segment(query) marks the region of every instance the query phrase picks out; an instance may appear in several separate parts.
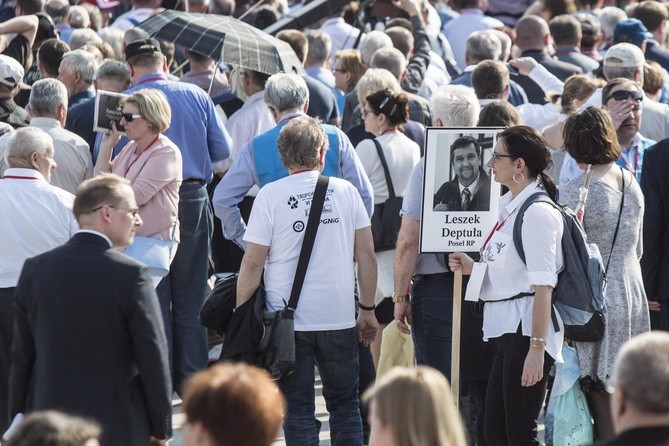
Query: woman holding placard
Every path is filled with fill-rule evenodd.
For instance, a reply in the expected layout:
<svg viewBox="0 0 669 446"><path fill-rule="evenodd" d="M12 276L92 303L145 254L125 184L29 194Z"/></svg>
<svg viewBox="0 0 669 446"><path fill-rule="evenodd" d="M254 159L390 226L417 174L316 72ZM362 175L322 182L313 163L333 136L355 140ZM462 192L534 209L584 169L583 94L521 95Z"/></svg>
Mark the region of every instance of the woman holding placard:
<svg viewBox="0 0 669 446"><path fill-rule="evenodd" d="M544 193L555 201L556 188L551 178L544 173L551 160L547 144L539 132L529 126L515 126L501 132L488 165L492 170L495 180L508 188L509 192L500 198L498 221L481 249L481 261L476 263L464 253L454 253L449 256L449 268L471 275L468 287L476 287L481 300L485 302L483 329L484 339L496 341L498 349L492 368L486 395L484 428L486 440L491 444L540 445L537 436L537 420L545 397L548 372L555 360L561 361L561 348L563 341L562 323L555 311L555 325L551 320L553 287L557 284L557 275L564 263L561 245L563 219L560 212L547 203L536 203L527 208L522 221L522 238L526 259L524 263L516 250L513 239L513 228L519 209L528 198L537 193Z"/></svg>

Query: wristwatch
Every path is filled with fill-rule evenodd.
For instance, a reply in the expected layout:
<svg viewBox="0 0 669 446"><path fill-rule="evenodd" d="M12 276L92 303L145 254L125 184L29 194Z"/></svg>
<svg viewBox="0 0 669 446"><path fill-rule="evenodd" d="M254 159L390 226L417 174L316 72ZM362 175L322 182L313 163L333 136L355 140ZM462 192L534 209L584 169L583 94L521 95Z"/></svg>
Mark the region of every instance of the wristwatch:
<svg viewBox="0 0 669 446"><path fill-rule="evenodd" d="M392 295L392 301L393 303L402 302L407 302L410 300L410 296L409 294L401 295L396 295L394 292Z"/></svg>

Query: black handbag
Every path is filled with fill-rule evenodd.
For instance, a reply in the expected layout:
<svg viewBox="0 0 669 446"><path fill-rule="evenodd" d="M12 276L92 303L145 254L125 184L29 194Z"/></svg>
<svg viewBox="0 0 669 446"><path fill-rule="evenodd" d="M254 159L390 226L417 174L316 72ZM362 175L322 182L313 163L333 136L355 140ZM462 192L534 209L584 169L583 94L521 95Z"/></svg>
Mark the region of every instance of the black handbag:
<svg viewBox="0 0 669 446"><path fill-rule="evenodd" d="M375 139L373 139L377 152L382 164L389 194L389 198L383 203L375 204L374 211L371 220L371 227L375 251L383 251L395 249L399 230L401 223L400 211L402 206L403 197L397 197L394 188L390 175L388 166L380 143Z"/></svg>
<svg viewBox="0 0 669 446"><path fill-rule="evenodd" d="M600 311L595 311L589 321L585 324L580 326L574 325L565 326L565 338L571 340L578 342L595 342L599 341L603 338L605 330L605 322L603 313ZM625 192L625 172L621 166L622 178L622 196L616 228L614 234L610 254L605 269L605 273L607 272L617 237L624 204Z"/></svg>
<svg viewBox="0 0 669 446"><path fill-rule="evenodd" d="M282 310L271 312L265 312L263 322L264 332L258 347L256 365L265 369L273 379L279 380L293 372L296 366L294 324L294 313L300 296L320 219L327 189L329 178L321 175L318 179L315 190L299 258L289 301Z"/></svg>

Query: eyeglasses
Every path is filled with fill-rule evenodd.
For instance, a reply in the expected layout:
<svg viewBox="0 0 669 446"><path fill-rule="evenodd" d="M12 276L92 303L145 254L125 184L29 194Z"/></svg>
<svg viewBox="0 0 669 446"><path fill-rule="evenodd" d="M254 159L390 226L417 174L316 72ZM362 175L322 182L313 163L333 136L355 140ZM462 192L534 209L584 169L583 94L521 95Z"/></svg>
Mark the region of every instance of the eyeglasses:
<svg viewBox="0 0 669 446"><path fill-rule="evenodd" d="M492 153L492 159L493 163L499 162L502 158L513 158L513 156L509 155L500 154L494 151Z"/></svg>
<svg viewBox="0 0 669 446"><path fill-rule="evenodd" d="M143 117L139 114L126 113L122 113L122 118L127 122L131 122L135 119L138 119Z"/></svg>
<svg viewBox="0 0 669 446"><path fill-rule="evenodd" d="M624 90L617 90L609 95L604 102L608 102L608 100L612 98L618 101L626 100L630 98L637 102L642 102L644 94L640 91L636 90L632 91Z"/></svg>
<svg viewBox="0 0 669 446"><path fill-rule="evenodd" d="M338 72L344 73L348 71L347 70L339 68L332 68L332 70L331 70L333 74L337 73Z"/></svg>
<svg viewBox="0 0 669 446"><path fill-rule="evenodd" d="M375 115L377 114L372 111L367 109L363 109L362 112L362 116L364 120L369 114L373 114Z"/></svg>
<svg viewBox="0 0 669 446"><path fill-rule="evenodd" d="M89 213L93 213L101 209L105 206L116 209L126 211L132 218L136 218L138 214L139 208L125 208L119 207L112 205L103 204L91 210Z"/></svg>

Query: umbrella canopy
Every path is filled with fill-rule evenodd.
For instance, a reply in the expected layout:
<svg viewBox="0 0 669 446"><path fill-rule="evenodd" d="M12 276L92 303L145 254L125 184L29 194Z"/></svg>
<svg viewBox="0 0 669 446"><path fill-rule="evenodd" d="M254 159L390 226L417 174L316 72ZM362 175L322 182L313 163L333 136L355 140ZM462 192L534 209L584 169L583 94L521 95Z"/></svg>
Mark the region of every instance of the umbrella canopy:
<svg viewBox="0 0 669 446"><path fill-rule="evenodd" d="M136 26L146 31L152 37L169 41L216 60L220 60L231 65L271 75L279 72L305 74L302 65L289 44L232 17L208 14L191 13L167 10L144 21Z"/></svg>

